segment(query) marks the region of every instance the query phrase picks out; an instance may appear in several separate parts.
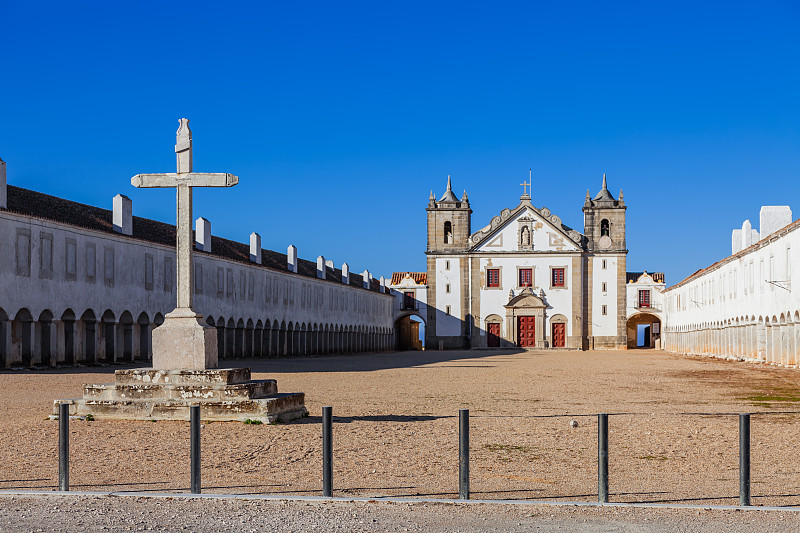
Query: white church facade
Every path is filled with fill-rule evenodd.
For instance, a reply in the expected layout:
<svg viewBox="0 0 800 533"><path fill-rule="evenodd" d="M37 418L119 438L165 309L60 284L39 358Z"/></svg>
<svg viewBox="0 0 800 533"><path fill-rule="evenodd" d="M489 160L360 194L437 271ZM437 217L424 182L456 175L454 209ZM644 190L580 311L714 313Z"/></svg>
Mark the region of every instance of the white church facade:
<svg viewBox="0 0 800 533"><path fill-rule="evenodd" d="M471 209L466 191L460 199L453 193L449 177L446 192L437 201L432 192L427 209L426 346L430 348L463 348L517 346L539 348L610 349L626 347L626 208L622 193L617 200L610 194L604 175L602 189L592 198L588 191L583 207L584 225L583 234L564 225L559 217L547 208L533 206L530 195L524 191L517 206L505 209L478 231L471 231Z"/></svg>

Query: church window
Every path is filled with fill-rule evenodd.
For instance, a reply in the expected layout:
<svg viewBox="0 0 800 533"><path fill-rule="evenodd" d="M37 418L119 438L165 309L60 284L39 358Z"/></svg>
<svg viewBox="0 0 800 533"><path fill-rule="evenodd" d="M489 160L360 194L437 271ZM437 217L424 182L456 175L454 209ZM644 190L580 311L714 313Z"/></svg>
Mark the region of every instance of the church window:
<svg viewBox="0 0 800 533"><path fill-rule="evenodd" d="M447 260L445 262L445 270L449 270L450 268L450 262L451 261Z"/></svg>
<svg viewBox="0 0 800 533"><path fill-rule="evenodd" d="M610 234L610 224L608 220L604 218L601 222L601 236L609 236Z"/></svg>
<svg viewBox="0 0 800 533"><path fill-rule="evenodd" d="M532 286L532 269L528 268L524 269L519 269L519 287L528 287Z"/></svg>
<svg viewBox="0 0 800 533"><path fill-rule="evenodd" d="M31 252L31 239L30 230L22 228L18 228L16 232L16 274L22 276L30 276ZM88 258L88 251L87 253L87 260Z"/></svg>
<svg viewBox="0 0 800 533"><path fill-rule="evenodd" d="M785 272L786 272L785 279L787 281L789 281L791 277L791 257L790 253L791 249L787 247L786 253L786 257Z"/></svg>
<svg viewBox="0 0 800 533"><path fill-rule="evenodd" d="M195 294L202 294L203 282L202 263L195 263L194 267L195 269L194 277L195 285Z"/></svg>
<svg viewBox="0 0 800 533"><path fill-rule="evenodd" d="M602 292L605 293L607 292L607 284L606 282L602 282Z"/></svg>
<svg viewBox="0 0 800 533"><path fill-rule="evenodd" d="M150 254L145 254L145 276L144 274L145 288L147 290L152 290L154 283L154 257Z"/></svg>
<svg viewBox="0 0 800 533"><path fill-rule="evenodd" d="M604 316L608 315L607 314L607 305L602 305L601 310L601 314Z"/></svg>
<svg viewBox="0 0 800 533"><path fill-rule="evenodd" d="M50 279L52 279L53 265L53 235L49 233L40 233L40 277Z"/></svg>
<svg viewBox="0 0 800 533"><path fill-rule="evenodd" d="M500 287L500 269L487 269L487 287Z"/></svg>
<svg viewBox="0 0 800 533"><path fill-rule="evenodd" d="M602 261L602 269L607 269L607 261L608 260L604 259Z"/></svg>
<svg viewBox="0 0 800 533"><path fill-rule="evenodd" d="M448 283L445 288L447 293L449 294L451 291L451 285Z"/></svg>
<svg viewBox="0 0 800 533"><path fill-rule="evenodd" d="M446 315L449 316L451 315L451 307L452 306L448 305L446 307Z"/></svg>
<svg viewBox="0 0 800 533"><path fill-rule="evenodd" d="M643 308L647 308L651 307L650 290L639 290L639 303L638 307Z"/></svg>
<svg viewBox="0 0 800 533"><path fill-rule="evenodd" d="M444 244L453 244L453 238L452 225L450 221L444 222Z"/></svg>
<svg viewBox="0 0 800 533"><path fill-rule="evenodd" d="M164 292L171 292L173 284L172 282L175 272L175 268L173 264L173 259L170 257L166 257L164 261Z"/></svg>
<svg viewBox="0 0 800 533"><path fill-rule="evenodd" d="M77 274L77 244L75 239L66 238L65 242L66 260L65 266L66 274L66 278L68 281L72 281L76 280Z"/></svg>
<svg viewBox="0 0 800 533"><path fill-rule="evenodd" d="M408 310L415 309L415 295L413 291L408 291L403 293L403 309Z"/></svg>
<svg viewBox="0 0 800 533"><path fill-rule="evenodd" d="M552 287L565 287L565 268L552 268Z"/></svg>

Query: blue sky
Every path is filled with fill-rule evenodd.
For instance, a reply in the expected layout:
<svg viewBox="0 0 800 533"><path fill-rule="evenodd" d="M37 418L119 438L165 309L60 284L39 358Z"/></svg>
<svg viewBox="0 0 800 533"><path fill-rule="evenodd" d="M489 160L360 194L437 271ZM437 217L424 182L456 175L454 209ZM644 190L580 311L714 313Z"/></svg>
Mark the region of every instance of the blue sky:
<svg viewBox="0 0 800 533"><path fill-rule="evenodd" d="M473 208L473 232L504 208L516 206L529 168L533 168L533 204L548 207L579 232L584 228L581 208L587 188L596 193L605 171L615 196L623 188L628 209L628 270L665 270L668 285L730 253L730 231L749 217L757 228L760 205L789 204L800 217L800 6L795 2L519 2L407 2L399 3L267 2L247 4L190 2L0 3L0 157L7 161L9 183L110 209L113 195L122 192L134 200L134 214L174 222L174 192L166 190L134 190L128 181L135 173L174 171L173 143L178 117L191 118L195 171L228 171L241 177L237 188L195 192L195 215L211 219L213 233L245 243L251 230L262 234L264 247L283 251L293 243L308 260L320 255L384 276L395 270L425 270L425 208L430 189L441 196L449 173L459 195L466 188Z"/></svg>

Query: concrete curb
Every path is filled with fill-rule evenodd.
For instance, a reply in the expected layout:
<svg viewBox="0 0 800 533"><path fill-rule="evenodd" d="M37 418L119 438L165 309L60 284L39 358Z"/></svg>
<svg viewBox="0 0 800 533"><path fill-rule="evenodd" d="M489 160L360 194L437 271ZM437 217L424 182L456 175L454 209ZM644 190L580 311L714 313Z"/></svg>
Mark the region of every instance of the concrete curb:
<svg viewBox="0 0 800 533"><path fill-rule="evenodd" d="M606 507L660 509L666 509L756 511L774 511L800 513L800 507L759 506L707 505L655 503L610 503L567 501L507 500L473 500L394 497L341 497L299 496L276 494L225 494L209 493L203 494L143 492L125 491L99 492L89 491L84 492L74 491L28 491L0 490L0 496L15 496L34 497L39 496L84 497L88 496L103 497L120 497L186 499L250 500L316 502L361 502L376 503L380 502L397 503L429 503L459 505L481 505L490 504L524 506L585 507L599 508Z"/></svg>

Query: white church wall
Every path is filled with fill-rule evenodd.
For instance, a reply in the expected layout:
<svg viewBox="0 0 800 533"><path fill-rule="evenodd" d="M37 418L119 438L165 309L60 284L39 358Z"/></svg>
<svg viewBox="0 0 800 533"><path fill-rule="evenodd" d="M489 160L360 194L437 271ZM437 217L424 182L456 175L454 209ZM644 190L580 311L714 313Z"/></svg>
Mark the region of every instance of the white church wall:
<svg viewBox="0 0 800 533"><path fill-rule="evenodd" d="M484 281L480 289L481 321L485 330L485 320L491 315L497 315L503 319L501 325L501 335L508 339L505 320L506 314L505 306L509 301L509 291L513 290L515 295L528 288L519 286L519 268L531 268L533 289L537 296L544 290L544 300L549 306L546 313L547 322L545 336L549 336L550 320L554 315L561 314L567 318L566 335L572 336L572 290L580 291L580 287L571 288L572 255L541 254L543 255L516 255L485 257L480 258L481 277ZM551 269L555 268L565 268L565 288L551 288ZM491 288L486 286L486 272L488 268L500 268L500 288Z"/></svg>
<svg viewBox="0 0 800 533"><path fill-rule="evenodd" d="M461 336L462 312L461 306L462 296L460 258L456 257L436 257L436 327L435 336Z"/></svg>
<svg viewBox="0 0 800 533"><path fill-rule="evenodd" d="M592 316L591 320L593 336L617 336L617 288L618 258L614 256L591 257L592 265ZM603 289L605 283L605 292Z"/></svg>

